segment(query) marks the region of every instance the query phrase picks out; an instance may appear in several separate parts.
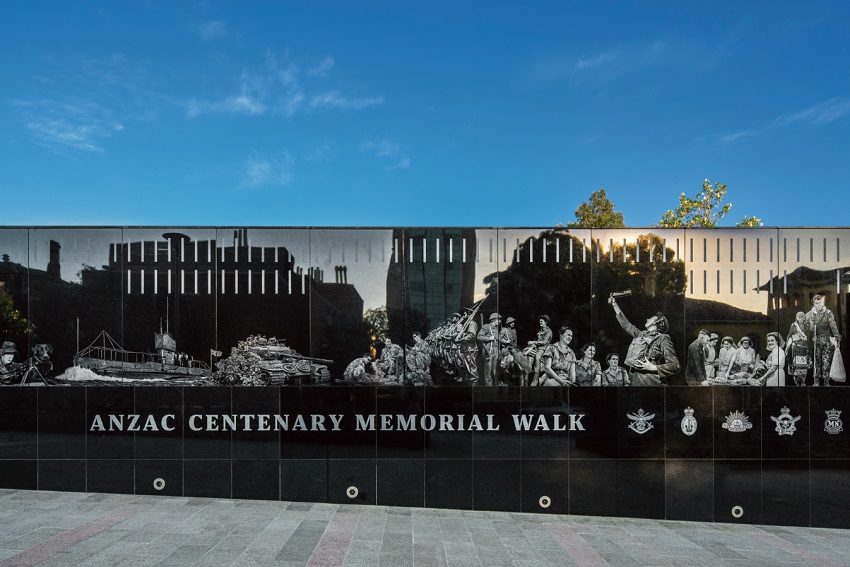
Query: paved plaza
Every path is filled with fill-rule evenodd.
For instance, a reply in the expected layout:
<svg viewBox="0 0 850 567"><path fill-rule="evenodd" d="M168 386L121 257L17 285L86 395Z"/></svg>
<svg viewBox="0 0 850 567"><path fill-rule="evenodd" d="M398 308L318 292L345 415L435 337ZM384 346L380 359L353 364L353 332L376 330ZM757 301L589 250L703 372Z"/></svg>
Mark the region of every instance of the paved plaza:
<svg viewBox="0 0 850 567"><path fill-rule="evenodd" d="M145 566L149 565L322 566L340 565L433 566L656 565L792 565L821 566L850 564L850 533L844 530L699 523L631 519L284 502L225 500L194 498L0 490L0 566Z"/></svg>

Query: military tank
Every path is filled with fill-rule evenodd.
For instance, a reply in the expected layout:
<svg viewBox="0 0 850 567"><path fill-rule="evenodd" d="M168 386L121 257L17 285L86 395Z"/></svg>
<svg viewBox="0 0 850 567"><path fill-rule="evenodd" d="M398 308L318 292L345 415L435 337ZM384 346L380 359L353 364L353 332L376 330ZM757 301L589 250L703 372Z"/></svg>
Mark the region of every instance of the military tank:
<svg viewBox="0 0 850 567"><path fill-rule="evenodd" d="M330 382L330 373L328 367L333 361L325 359L304 356L274 337L267 338L261 335L251 335L232 348L230 355L217 363L213 378L214 382L233 385L309 385L324 384Z"/></svg>

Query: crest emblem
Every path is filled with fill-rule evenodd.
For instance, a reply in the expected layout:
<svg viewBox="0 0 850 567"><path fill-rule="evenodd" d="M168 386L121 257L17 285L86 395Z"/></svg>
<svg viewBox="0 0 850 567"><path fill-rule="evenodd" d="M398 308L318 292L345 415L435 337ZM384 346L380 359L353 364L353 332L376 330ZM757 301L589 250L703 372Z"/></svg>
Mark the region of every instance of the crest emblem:
<svg viewBox="0 0 850 567"><path fill-rule="evenodd" d="M655 417L655 413L651 414L645 413L642 408L633 414L628 412L626 415L632 422L627 427L638 434L643 434L654 428L651 420Z"/></svg>
<svg viewBox="0 0 850 567"><path fill-rule="evenodd" d="M789 414L791 410L787 407L783 407L780 411L780 415L778 417L770 416L770 419L776 423L775 431L781 436L784 435L793 435L796 430L795 423L801 419L801 416L793 417Z"/></svg>
<svg viewBox="0 0 850 567"><path fill-rule="evenodd" d="M685 415L681 421L681 429L684 434L688 436L692 436L696 431L698 426L698 422L694 416L694 411L690 406L684 410Z"/></svg>
<svg viewBox="0 0 850 567"><path fill-rule="evenodd" d="M843 423L840 417L842 410L837 410L833 408L833 409L825 411L827 418L824 423L824 431L829 434L834 435L843 432Z"/></svg>
<svg viewBox="0 0 850 567"><path fill-rule="evenodd" d="M737 410L732 412L726 417L726 421L722 424L722 428L726 429L731 432L743 432L752 428L752 424L747 416L742 412Z"/></svg>

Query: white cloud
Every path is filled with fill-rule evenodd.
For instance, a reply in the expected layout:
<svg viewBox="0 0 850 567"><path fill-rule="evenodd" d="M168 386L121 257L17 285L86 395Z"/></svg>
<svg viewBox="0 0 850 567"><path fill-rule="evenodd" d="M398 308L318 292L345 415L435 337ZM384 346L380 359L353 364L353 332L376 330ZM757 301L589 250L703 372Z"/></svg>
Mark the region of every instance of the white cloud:
<svg viewBox="0 0 850 567"><path fill-rule="evenodd" d="M577 59L574 66L574 70L578 72L583 71L591 70L611 62L615 60L619 55L619 51L606 51L587 57Z"/></svg>
<svg viewBox="0 0 850 567"><path fill-rule="evenodd" d="M335 89L310 94L308 86L302 85L302 73L298 65L291 62L282 67L273 55L267 55L263 70L255 71L244 70L240 77L238 93L218 100L201 98L190 99L186 104L187 117L194 118L204 114L220 113L256 116L268 114L281 115L289 118L303 111L314 111L326 109L349 110L359 110L381 104L384 98L380 96L351 97ZM325 76L333 66L333 58L327 57L305 74L309 77L318 77Z"/></svg>
<svg viewBox="0 0 850 567"><path fill-rule="evenodd" d="M386 139L383 139L377 142L371 141L367 141L361 144L361 151L379 158L386 163L385 170L408 169L411 165L411 159L404 153L399 145Z"/></svg>
<svg viewBox="0 0 850 567"><path fill-rule="evenodd" d="M270 186L288 186L294 181L294 159L287 149L279 156L269 159L253 156L247 160L240 185L243 187L256 188Z"/></svg>
<svg viewBox="0 0 850 567"><path fill-rule="evenodd" d="M835 97L828 100L818 103L797 111L779 115L763 127L733 132L721 135L714 139L714 147L724 147L737 144L747 139L762 135L772 131L796 125L806 125L810 127L817 127L825 125L840 119L850 114L850 99L842 97ZM697 141L704 141L706 137L699 137Z"/></svg>
<svg viewBox="0 0 850 567"><path fill-rule="evenodd" d="M221 37L226 36L228 33L227 25L221 21L206 21L197 25L196 30L197 34L204 40L209 41Z"/></svg>
<svg viewBox="0 0 850 567"><path fill-rule="evenodd" d="M335 63L333 58L329 56L326 56L314 67L307 72L308 76L319 77L326 77L333 67Z"/></svg>
<svg viewBox="0 0 850 567"><path fill-rule="evenodd" d="M822 102L808 107L799 111L779 116L773 122L773 127L781 127L801 122L806 123L812 126L817 126L835 121L850 113L850 100L838 96Z"/></svg>
<svg viewBox="0 0 850 567"><path fill-rule="evenodd" d="M6 101L38 144L63 153L69 150L80 152L97 153L106 151L107 140L123 132L134 123L151 120L163 98L150 90L149 85L152 81L143 65L134 65L121 53L99 59L71 56L54 60L55 69L48 69L17 86L14 98Z"/></svg>
<svg viewBox="0 0 850 567"><path fill-rule="evenodd" d="M309 103L309 107L313 109L330 108L342 110L360 110L372 106L383 104L383 97L379 96L372 96L356 98L350 98L345 96L338 91L333 90L321 93L313 96Z"/></svg>

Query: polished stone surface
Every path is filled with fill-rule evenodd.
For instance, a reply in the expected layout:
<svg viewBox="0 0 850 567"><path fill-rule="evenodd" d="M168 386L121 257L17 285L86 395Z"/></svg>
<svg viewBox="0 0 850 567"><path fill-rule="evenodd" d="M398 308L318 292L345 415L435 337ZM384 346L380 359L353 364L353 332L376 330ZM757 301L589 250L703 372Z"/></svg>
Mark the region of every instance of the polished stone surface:
<svg viewBox="0 0 850 567"><path fill-rule="evenodd" d="M426 566L671 565L846 565L850 550L847 530L681 522L654 520L412 508L267 501L0 490L0 567L33 565L54 566L229 565L249 566L418 565Z"/></svg>

